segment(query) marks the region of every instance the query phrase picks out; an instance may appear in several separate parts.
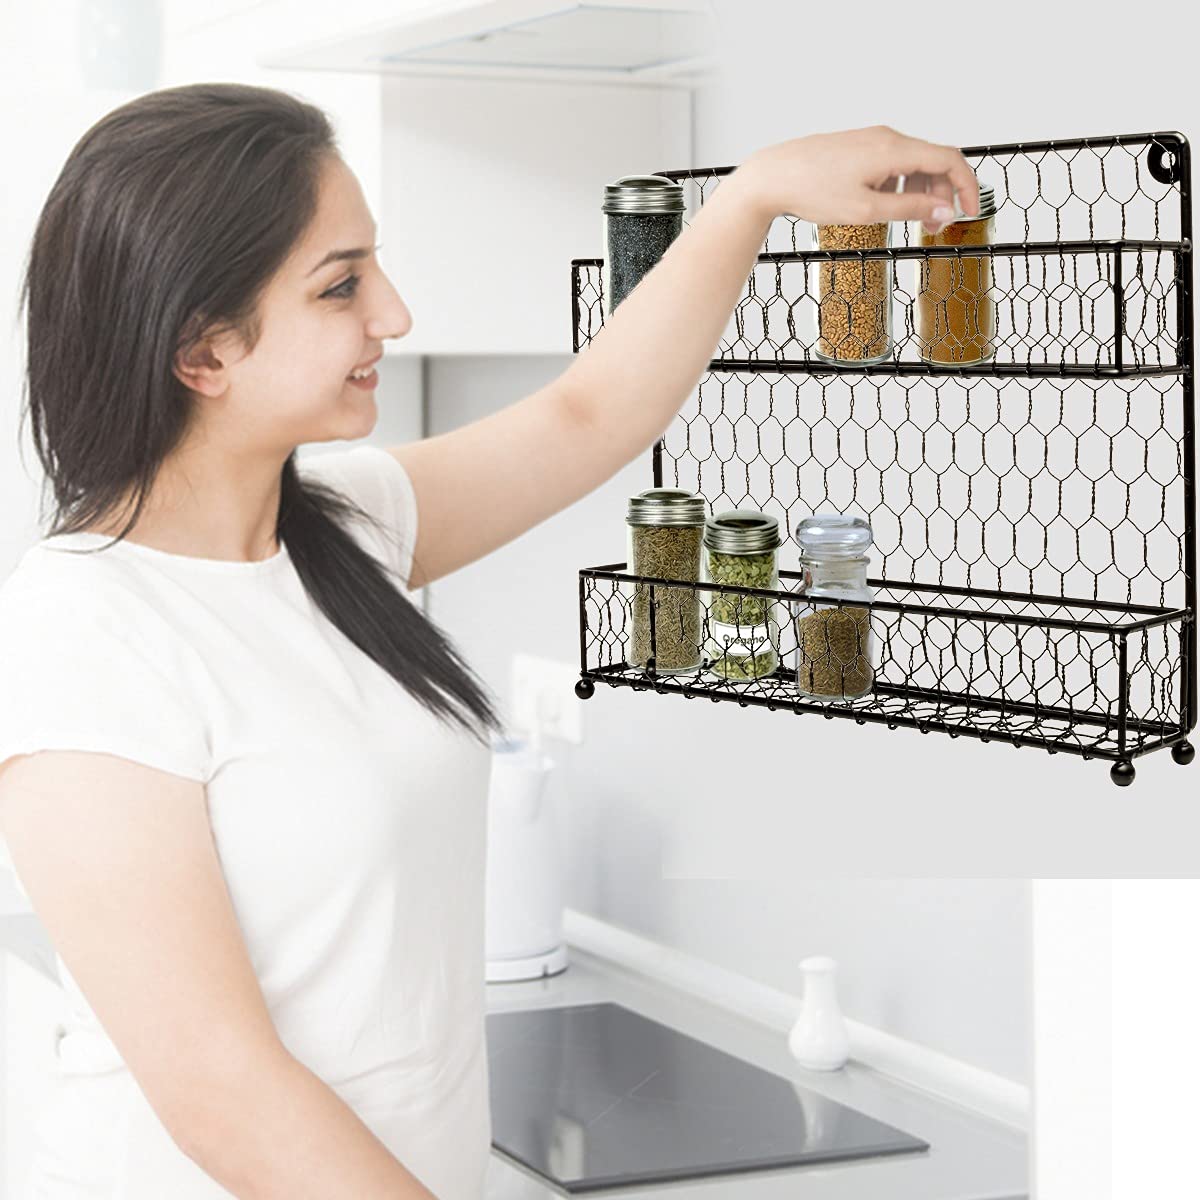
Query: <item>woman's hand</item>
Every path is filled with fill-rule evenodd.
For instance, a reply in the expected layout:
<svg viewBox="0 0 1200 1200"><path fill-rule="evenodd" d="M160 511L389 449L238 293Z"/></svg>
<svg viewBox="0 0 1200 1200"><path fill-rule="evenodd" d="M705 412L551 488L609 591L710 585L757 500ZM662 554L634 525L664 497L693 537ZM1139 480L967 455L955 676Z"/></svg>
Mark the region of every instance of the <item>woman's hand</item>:
<svg viewBox="0 0 1200 1200"><path fill-rule="evenodd" d="M958 149L906 136L884 125L862 129L806 136L766 147L749 156L722 186L736 180L761 217L768 221L784 213L819 224L867 224L890 221L920 220L934 234L953 218L954 192L966 216L978 214L978 186L973 172ZM896 190L903 176L903 191Z"/></svg>

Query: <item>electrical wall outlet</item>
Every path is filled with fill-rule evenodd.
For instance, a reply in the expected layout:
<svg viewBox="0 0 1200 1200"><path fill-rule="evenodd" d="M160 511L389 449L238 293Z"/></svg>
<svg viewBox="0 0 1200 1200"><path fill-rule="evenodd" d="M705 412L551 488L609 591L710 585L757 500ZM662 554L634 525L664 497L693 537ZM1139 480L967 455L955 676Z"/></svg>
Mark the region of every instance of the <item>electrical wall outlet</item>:
<svg viewBox="0 0 1200 1200"><path fill-rule="evenodd" d="M544 737L558 738L576 745L582 744L582 701L575 695L574 687L580 676L578 666L530 655L517 654L512 657L512 723L517 730L530 734L535 727L540 727Z"/></svg>

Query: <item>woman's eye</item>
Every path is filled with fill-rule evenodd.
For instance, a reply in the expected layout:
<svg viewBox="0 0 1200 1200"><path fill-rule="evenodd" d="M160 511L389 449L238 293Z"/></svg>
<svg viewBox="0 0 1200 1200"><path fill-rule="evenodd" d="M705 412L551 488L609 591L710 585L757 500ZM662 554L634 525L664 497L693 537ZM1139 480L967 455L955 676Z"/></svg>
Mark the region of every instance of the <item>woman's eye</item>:
<svg viewBox="0 0 1200 1200"><path fill-rule="evenodd" d="M352 274L340 284L323 294L323 298L347 299L353 296L358 284L360 277Z"/></svg>

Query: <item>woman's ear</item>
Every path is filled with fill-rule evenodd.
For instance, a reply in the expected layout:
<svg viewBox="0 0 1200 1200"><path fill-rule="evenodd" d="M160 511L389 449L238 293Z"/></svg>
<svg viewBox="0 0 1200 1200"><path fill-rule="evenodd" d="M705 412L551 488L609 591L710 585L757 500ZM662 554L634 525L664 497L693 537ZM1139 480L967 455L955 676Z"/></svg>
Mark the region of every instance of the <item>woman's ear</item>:
<svg viewBox="0 0 1200 1200"><path fill-rule="evenodd" d="M173 365L174 374L190 390L205 396L216 397L222 396L229 387L228 366L237 356L238 339L229 334L224 335L208 334L186 334L181 340L181 348L177 351Z"/></svg>

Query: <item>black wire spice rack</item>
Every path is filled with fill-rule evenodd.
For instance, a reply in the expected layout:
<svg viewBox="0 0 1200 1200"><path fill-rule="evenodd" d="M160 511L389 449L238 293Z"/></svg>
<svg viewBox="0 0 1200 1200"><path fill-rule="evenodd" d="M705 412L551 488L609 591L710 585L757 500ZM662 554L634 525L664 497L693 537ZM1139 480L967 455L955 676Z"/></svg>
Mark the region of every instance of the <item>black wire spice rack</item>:
<svg viewBox="0 0 1200 1200"><path fill-rule="evenodd" d="M1194 760L1189 734L1196 724L1196 503L1190 146L1178 132L964 147L967 162L996 193L995 241L983 247L929 248L913 245L917 225L905 225L897 245L869 250L812 250L812 224L785 215L773 223L713 361L652 455L652 483L701 493L711 513L750 507L776 516L787 539L802 516L828 511L861 514L872 523L875 600L852 603L869 609L874 650L872 687L856 699L811 699L796 684L797 616L804 609L794 541L784 540L778 590L721 586L719 592L765 597L781 611L779 665L770 675L735 683L713 675L709 658L689 675L630 665L635 590L665 587L695 591L700 601L702 645L709 631L713 585L635 575L619 562L579 571L581 698L591 698L598 683L973 738L1109 760L1115 783L1132 783L1136 757L1168 745L1177 764ZM995 354L984 364L933 363L920 358L917 319L923 262L961 254L988 259ZM820 264L884 260L892 294L892 346L886 360L869 364L817 358ZM573 350L582 350L603 328L602 260L577 258L572 263ZM682 183L691 215L734 168L657 172Z"/></svg>

